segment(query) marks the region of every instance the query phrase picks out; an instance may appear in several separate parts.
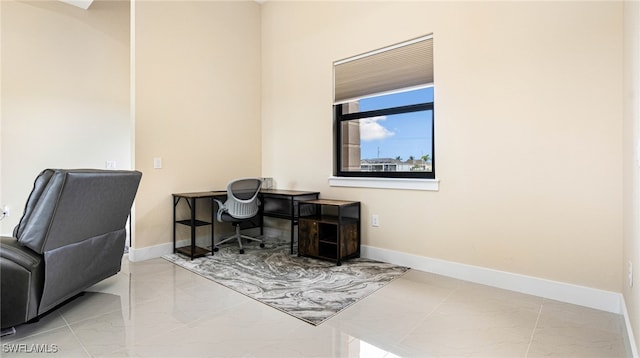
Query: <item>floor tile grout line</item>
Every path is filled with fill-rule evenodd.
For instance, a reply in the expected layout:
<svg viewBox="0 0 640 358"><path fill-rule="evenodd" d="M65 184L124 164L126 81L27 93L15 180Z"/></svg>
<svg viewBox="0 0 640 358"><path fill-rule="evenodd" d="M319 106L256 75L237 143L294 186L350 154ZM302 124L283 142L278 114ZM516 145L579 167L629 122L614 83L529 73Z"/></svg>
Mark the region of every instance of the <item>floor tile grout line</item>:
<svg viewBox="0 0 640 358"><path fill-rule="evenodd" d="M532 345L533 341L538 325L540 319L544 304L544 300L540 305L539 311L536 320L534 327L533 327L529 342L525 353L524 358L527 358Z"/></svg>
<svg viewBox="0 0 640 358"><path fill-rule="evenodd" d="M398 342L402 342L409 337L417 327L430 317L435 312L455 293L461 289L457 287L453 289L452 288L448 295L441 300L424 318L411 329L407 331L407 333L400 338Z"/></svg>
<svg viewBox="0 0 640 358"><path fill-rule="evenodd" d="M88 357L93 357L89 352L83 343L80 339L76 334L71 325L64 316L64 315L60 314L61 317L76 340L80 345L85 353L86 353Z"/></svg>
<svg viewBox="0 0 640 358"><path fill-rule="evenodd" d="M18 329L20 329L20 326L29 325L34 325L39 323L40 321L38 320L33 322L27 322L23 324L15 326L16 331L14 334L3 337L3 341L9 340L8 344L9 343L15 343L46 333L60 329L66 327L66 324L45 329L41 331L36 331L14 340L14 336L18 335ZM60 313L56 313L61 317L62 316Z"/></svg>
<svg viewBox="0 0 640 358"><path fill-rule="evenodd" d="M96 314L83 317L76 320L72 320L71 322L67 321L68 320L64 318L64 313L60 311L60 316L66 324L68 326L72 325L73 324L84 323L91 320L95 320L96 318L100 318L100 317L122 311L122 308L114 308L114 309L103 311L105 312L98 313ZM95 292L93 291L86 291L89 292ZM100 292L96 292L94 293L98 293Z"/></svg>

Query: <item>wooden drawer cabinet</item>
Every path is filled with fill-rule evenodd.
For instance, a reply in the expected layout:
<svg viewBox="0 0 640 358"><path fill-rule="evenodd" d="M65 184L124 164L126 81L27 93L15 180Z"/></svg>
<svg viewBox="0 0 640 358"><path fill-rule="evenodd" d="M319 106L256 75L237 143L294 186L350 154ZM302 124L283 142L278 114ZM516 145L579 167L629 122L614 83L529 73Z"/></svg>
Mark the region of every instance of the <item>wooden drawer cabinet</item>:
<svg viewBox="0 0 640 358"><path fill-rule="evenodd" d="M300 201L301 208L305 206L305 210L308 214L299 218L298 233L298 255L334 261L340 266L344 259L360 257L360 246L361 242L360 231L360 202L339 200L317 199L317 200Z"/></svg>

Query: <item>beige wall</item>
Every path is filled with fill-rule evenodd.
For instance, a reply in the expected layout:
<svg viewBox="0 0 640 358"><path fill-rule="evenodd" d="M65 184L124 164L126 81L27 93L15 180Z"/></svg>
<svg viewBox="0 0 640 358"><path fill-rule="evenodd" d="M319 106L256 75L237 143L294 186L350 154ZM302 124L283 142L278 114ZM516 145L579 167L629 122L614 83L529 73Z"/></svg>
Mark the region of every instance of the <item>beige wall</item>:
<svg viewBox="0 0 640 358"><path fill-rule="evenodd" d="M171 193L224 188L229 178L261 174L260 73L260 5L254 2L138 1L132 20L129 1L95 1L87 11L56 1L20 1L2 0L2 125L0 129L1 175L0 205L10 205L12 216L1 222L1 233L8 235L17 223L36 174L46 167L83 167L104 168L107 160L116 161L118 168L136 168L144 173L136 204L136 233L133 244L135 249L171 242ZM154 157L162 157L163 169L152 169ZM134 43L130 44L130 21L136 24ZM130 88L135 88L134 111L131 116Z"/></svg>
<svg viewBox="0 0 640 358"><path fill-rule="evenodd" d="M260 5L254 2L152 1L137 1L135 9L135 152L136 168L145 173L136 201L136 228L133 247L137 249L170 243L172 239L172 193L224 189L229 179L245 176L261 176L260 61ZM156 156L162 158L163 169L153 169L153 160ZM209 235L199 230L199 235Z"/></svg>
<svg viewBox="0 0 640 358"><path fill-rule="evenodd" d="M9 233L17 220L36 173L45 167L103 167L106 160L116 160L120 169L133 165L145 173L136 204L136 249L171 243L171 193L222 188L230 178L252 175L274 176L279 188L320 190L325 197L356 199L364 202L363 240L366 245L624 293L633 318L640 309L638 290L626 288L625 275L627 260L640 267L638 251L638 175L635 163L639 106L637 96L623 95L623 64L634 80L625 82L627 90L637 91L637 31L623 27L623 3L613 2L271 2L137 1L134 18L133 73L129 73L129 2L96 1L87 12L55 1L1 1L2 39L2 90L0 202L12 206L13 216L2 222L1 233ZM432 192L328 187L327 179L332 173L332 61L429 33L434 33L436 81L436 157L440 191ZM638 27L637 3L626 3L635 15L626 15L628 25ZM133 119L129 115L130 79L135 85ZM381 227L372 228L368 219L373 212L380 216ZM163 169L152 169L153 157L163 158ZM129 145L135 136L135 153Z"/></svg>
<svg viewBox="0 0 640 358"><path fill-rule="evenodd" d="M56 1L1 1L0 6L1 33L0 204L12 207L12 216L0 223L0 233L8 234L17 222L35 175L45 167L104 167L106 160L116 160L119 169L134 166L145 173L136 203L136 250L171 243L171 193L221 188L233 177L254 175L273 176L279 188L320 190L324 197L362 200L364 213L363 240L366 245L624 293L635 333L639 331L640 293L626 284L626 262L640 269L640 193L636 149L640 127L639 10L638 2L383 2L304 2L136 1L132 44L129 37L129 1L96 0L88 12ZM328 187L327 179L332 173L332 61L429 33L434 33L436 82L436 157L440 191L432 192ZM372 229L368 218L374 213L380 216L381 227ZM152 169L155 156L163 159L163 169ZM134 102L130 104L130 83L135 85Z"/></svg>
<svg viewBox="0 0 640 358"><path fill-rule="evenodd" d="M622 284L622 180L622 2L268 2L262 5L263 87L263 175L274 176L279 187L320 190L324 197L362 200L364 213L363 241L365 245L619 292ZM436 125L436 161L440 190L433 192L328 187L327 179L332 173L332 61L430 33L434 34ZM380 228L371 228L369 218L373 212L380 216Z"/></svg>
<svg viewBox="0 0 640 358"><path fill-rule="evenodd" d="M640 28L640 2L625 2L625 24L624 91L624 125L623 129L624 137L624 230L623 253L623 291L628 312L636 341L636 346L640 347L640 276L640 158ZM633 286L629 287L627 274L629 261L632 265L635 275Z"/></svg>
<svg viewBox="0 0 640 358"><path fill-rule="evenodd" d="M56 1L24 1L2 0L0 4L1 12L1 81L0 180L0 205L8 205L12 212L10 217L0 222L0 233L9 235L19 219L36 175L45 168L105 168L105 161L115 161L118 168L131 169L131 149L129 73L129 1L94 1L90 12Z"/></svg>

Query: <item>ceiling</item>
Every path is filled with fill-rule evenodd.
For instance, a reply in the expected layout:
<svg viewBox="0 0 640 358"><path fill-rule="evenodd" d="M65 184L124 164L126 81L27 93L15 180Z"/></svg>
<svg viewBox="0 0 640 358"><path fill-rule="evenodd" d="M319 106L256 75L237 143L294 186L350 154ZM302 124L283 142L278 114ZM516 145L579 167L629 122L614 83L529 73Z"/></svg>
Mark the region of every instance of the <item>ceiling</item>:
<svg viewBox="0 0 640 358"><path fill-rule="evenodd" d="M59 0L65 3L79 7L86 10L90 7L94 0ZM260 4L264 3L269 0L253 0L256 2Z"/></svg>
<svg viewBox="0 0 640 358"><path fill-rule="evenodd" d="M83 9L87 10L91 4L92 4L93 0L59 0L65 3L79 7Z"/></svg>

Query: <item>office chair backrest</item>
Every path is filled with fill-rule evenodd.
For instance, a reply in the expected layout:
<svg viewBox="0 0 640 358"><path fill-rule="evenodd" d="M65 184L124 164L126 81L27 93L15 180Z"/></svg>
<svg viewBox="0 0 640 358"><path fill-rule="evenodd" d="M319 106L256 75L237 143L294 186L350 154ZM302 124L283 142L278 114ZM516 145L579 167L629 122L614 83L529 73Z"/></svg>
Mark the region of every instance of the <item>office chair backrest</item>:
<svg viewBox="0 0 640 358"><path fill-rule="evenodd" d="M257 215L259 208L258 195L262 185L262 180L258 178L242 178L231 181L228 185L227 190L227 200L225 204L228 214L237 219L243 219L250 218Z"/></svg>

